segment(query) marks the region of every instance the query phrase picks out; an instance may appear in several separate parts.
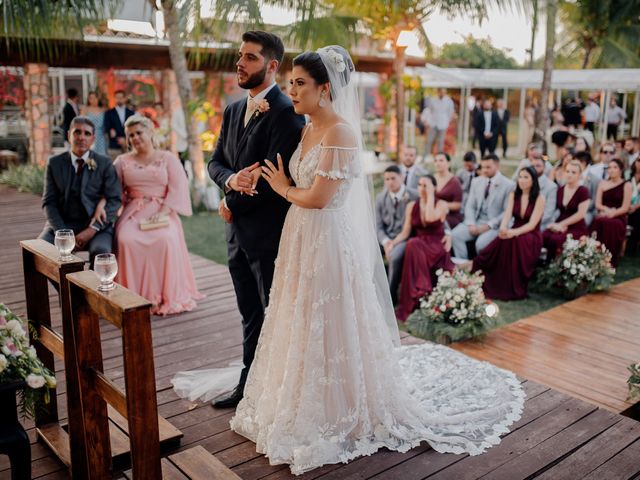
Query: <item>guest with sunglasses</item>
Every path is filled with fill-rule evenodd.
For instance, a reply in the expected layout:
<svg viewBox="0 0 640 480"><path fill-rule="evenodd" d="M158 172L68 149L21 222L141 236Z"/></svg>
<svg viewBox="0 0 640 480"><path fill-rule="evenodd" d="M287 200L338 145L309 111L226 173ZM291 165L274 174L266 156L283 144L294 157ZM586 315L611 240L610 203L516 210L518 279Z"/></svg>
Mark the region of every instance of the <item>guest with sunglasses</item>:
<svg viewBox="0 0 640 480"><path fill-rule="evenodd" d="M599 162L589 166L589 170L588 173L593 177L602 180L608 178L608 167L610 162L616 155L616 149L613 143L607 142L602 145L600 150L599 157Z"/></svg>

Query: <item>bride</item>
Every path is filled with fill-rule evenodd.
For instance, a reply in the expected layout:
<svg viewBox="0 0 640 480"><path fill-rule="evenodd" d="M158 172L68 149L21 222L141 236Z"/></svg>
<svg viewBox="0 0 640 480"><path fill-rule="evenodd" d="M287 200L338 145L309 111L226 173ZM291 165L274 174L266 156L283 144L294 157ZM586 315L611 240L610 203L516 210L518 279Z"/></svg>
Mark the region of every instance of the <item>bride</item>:
<svg viewBox="0 0 640 480"><path fill-rule="evenodd" d="M362 455L369 455L383 447L403 453L425 440L438 452L479 454L496 443L523 411L524 391L514 374L469 358L444 346L428 344L400 348L398 331L374 229L372 210L361 158L362 142L356 89L350 81L354 68L350 55L340 46L327 46L315 52L305 52L294 59L290 93L296 113L309 115L310 121L289 164L293 182L285 175L280 157L275 164L267 160L262 173L272 188L292 204L284 224L269 302L258 346L242 398L231 421L231 429L255 442L257 451L266 455L271 464L287 463L296 475L329 463L345 462ZM180 396L206 396L225 372L179 373L174 380L174 387Z"/></svg>

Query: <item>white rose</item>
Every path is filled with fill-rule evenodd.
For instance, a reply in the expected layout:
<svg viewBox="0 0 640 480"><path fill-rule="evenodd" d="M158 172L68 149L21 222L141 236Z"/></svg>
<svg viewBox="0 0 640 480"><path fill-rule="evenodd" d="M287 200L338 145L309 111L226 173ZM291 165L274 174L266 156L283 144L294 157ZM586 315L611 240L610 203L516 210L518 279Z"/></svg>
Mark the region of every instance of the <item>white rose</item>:
<svg viewBox="0 0 640 480"><path fill-rule="evenodd" d="M30 388L37 389L43 387L46 383L44 376L31 374L27 376L26 380L27 384Z"/></svg>
<svg viewBox="0 0 640 480"><path fill-rule="evenodd" d="M49 388L55 388L57 384L56 378L52 376L48 375L45 375L45 377L46 383Z"/></svg>
<svg viewBox="0 0 640 480"><path fill-rule="evenodd" d="M8 362L6 358L3 354L0 354L0 373L2 373L5 369Z"/></svg>
<svg viewBox="0 0 640 480"><path fill-rule="evenodd" d="M30 346L27 352L28 357L31 359L36 359L37 357L37 353L34 347L32 346Z"/></svg>
<svg viewBox="0 0 640 480"><path fill-rule="evenodd" d="M14 319L7 322L6 328L16 336L18 337L22 337L26 336L26 334L21 324L18 320Z"/></svg>

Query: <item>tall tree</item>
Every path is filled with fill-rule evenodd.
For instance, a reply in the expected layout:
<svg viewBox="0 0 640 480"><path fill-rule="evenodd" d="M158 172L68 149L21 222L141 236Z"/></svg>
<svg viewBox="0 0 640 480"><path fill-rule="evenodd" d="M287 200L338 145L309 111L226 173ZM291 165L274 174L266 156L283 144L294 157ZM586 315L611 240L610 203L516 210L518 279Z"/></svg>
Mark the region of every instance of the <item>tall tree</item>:
<svg viewBox="0 0 640 480"><path fill-rule="evenodd" d="M465 38L463 43L451 43L443 45L438 58L443 66L457 66L462 64L467 68L477 68L494 69L499 68L510 69L517 68L517 62L513 58L506 55L503 50L494 47L488 39L477 39L470 35Z"/></svg>
<svg viewBox="0 0 640 480"><path fill-rule="evenodd" d="M544 138L544 134L549 126L549 111L548 107L551 90L551 80L554 64L556 36L556 25L558 5L558 0L546 0L546 31L545 56L543 70L543 80L541 90L541 100L536 123L536 136Z"/></svg>

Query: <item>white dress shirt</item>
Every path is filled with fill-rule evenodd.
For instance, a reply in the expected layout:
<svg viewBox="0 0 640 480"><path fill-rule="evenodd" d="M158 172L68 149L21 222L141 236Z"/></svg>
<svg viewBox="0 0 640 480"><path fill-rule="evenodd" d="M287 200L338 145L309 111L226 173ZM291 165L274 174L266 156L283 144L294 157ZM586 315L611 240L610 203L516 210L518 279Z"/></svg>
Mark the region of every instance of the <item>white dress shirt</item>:
<svg viewBox="0 0 640 480"><path fill-rule="evenodd" d="M584 107L585 117L585 122L598 122L600 118L600 107L594 102L590 102Z"/></svg>
<svg viewBox="0 0 640 480"><path fill-rule="evenodd" d="M491 125L492 111L490 110L485 110L483 112L485 124L484 129L484 134L492 133L491 132Z"/></svg>
<svg viewBox="0 0 640 480"><path fill-rule="evenodd" d="M454 112L454 105L452 100L447 94L441 98L437 97L430 99L428 108L430 112L429 119L429 125L439 130L446 130L450 122Z"/></svg>

